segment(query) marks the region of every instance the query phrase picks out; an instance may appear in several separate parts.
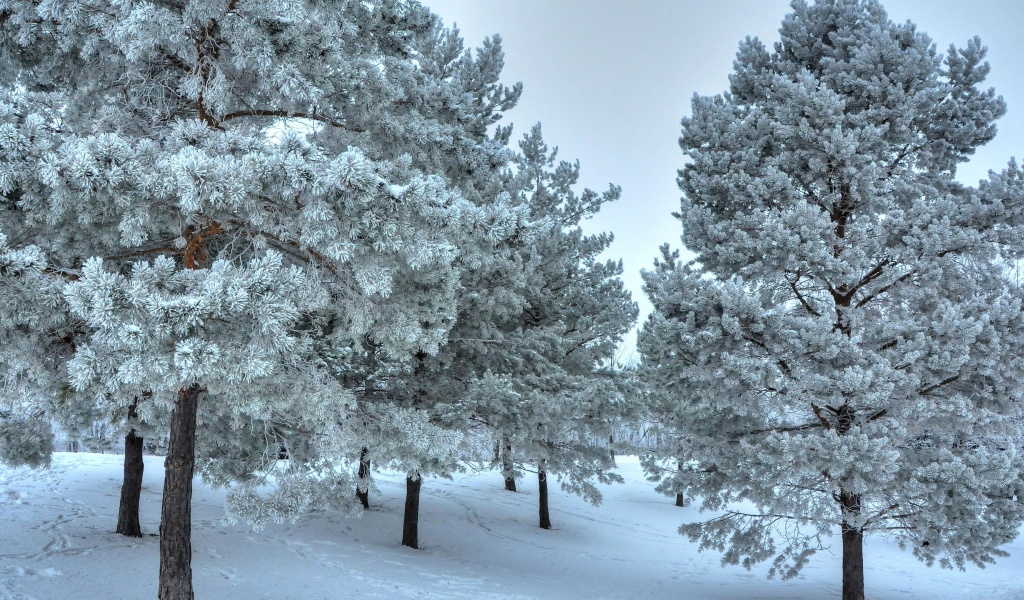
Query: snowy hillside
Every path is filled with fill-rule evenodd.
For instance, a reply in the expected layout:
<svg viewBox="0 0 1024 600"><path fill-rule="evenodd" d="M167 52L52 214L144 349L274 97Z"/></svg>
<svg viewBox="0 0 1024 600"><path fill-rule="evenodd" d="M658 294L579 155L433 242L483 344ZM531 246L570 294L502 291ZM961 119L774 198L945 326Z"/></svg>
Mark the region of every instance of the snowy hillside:
<svg viewBox="0 0 1024 600"><path fill-rule="evenodd" d="M821 551L797 580L765 580L764 569L748 572L738 567L721 568L716 553L700 553L674 530L698 514L652 492L634 457L619 457L619 471L627 483L606 489L606 503L596 508L556 491L551 502L554 531L537 529L534 482L524 481L521 493L504 492L498 472L469 473L453 481L428 479L424 484L420 537L424 550L412 550L399 545L404 476L377 475L381 494L370 499L374 507L360 519L345 519L326 514L312 515L293 525L272 525L261 531L222 524L223 494L198 483L194 497L193 563L196 597L201 599L454 598L683 598L687 599L824 598L839 596L839 556ZM145 539L132 539L113 534L122 468L120 455L55 454L51 470L0 469L0 599L150 599L156 596L158 557L157 527L163 471L160 457L147 457L142 512ZM1024 598L1024 540L1007 547L1011 556L986 569L961 572L930 569L884 540L869 537L866 543L868 596L877 599L944 598L982 599Z"/></svg>

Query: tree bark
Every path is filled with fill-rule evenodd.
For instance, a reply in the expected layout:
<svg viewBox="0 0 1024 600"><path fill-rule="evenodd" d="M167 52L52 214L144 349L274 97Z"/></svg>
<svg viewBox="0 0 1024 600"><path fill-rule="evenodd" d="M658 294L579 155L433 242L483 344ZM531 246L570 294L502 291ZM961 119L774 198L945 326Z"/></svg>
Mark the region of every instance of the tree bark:
<svg viewBox="0 0 1024 600"><path fill-rule="evenodd" d="M362 447L360 454L360 462L358 472L358 481L356 491L356 495L365 510L369 508L368 495L368 490L370 474L370 461L368 448Z"/></svg>
<svg viewBox="0 0 1024 600"><path fill-rule="evenodd" d="M503 435L501 443L501 459L503 470L504 483L506 491L517 492L514 475L514 465L512 455L512 449L510 440L507 435Z"/></svg>
<svg viewBox="0 0 1024 600"><path fill-rule="evenodd" d="M139 513L141 490L144 470L143 451L143 438L132 429L124 438L124 469L120 500L116 533L131 537L142 537Z"/></svg>
<svg viewBox="0 0 1024 600"><path fill-rule="evenodd" d="M420 495L420 491L422 484L422 478L417 471L414 474L407 476L407 490L404 515L402 545L407 546L411 548L418 549L418 516Z"/></svg>
<svg viewBox="0 0 1024 600"><path fill-rule="evenodd" d="M676 494L675 507L685 507L685 500L684 495L681 491ZM683 464L680 460L677 465L677 484L678 482L678 478L681 474L683 469Z"/></svg>
<svg viewBox="0 0 1024 600"><path fill-rule="evenodd" d="M551 525L548 501L548 490L546 468L546 461L541 460L538 466L539 500L539 526L543 529L551 529Z"/></svg>
<svg viewBox="0 0 1024 600"><path fill-rule="evenodd" d="M169 444L166 458L160 529L160 558L158 600L194 600L191 564L191 502L195 457L195 438L198 404L198 400L204 390L194 383L191 387L181 389L171 415Z"/></svg>
<svg viewBox="0 0 1024 600"><path fill-rule="evenodd" d="M609 451L611 460L613 465L617 464L616 463L616 456L614 444L614 439L613 435L609 435Z"/></svg>
<svg viewBox="0 0 1024 600"><path fill-rule="evenodd" d="M841 527L843 547L842 568L843 585L842 590L842 600L864 600L865 595L864 576L863 540L863 531L858 527L851 526L846 519L845 514L856 515L860 512L860 496L841 491L840 500L844 515Z"/></svg>

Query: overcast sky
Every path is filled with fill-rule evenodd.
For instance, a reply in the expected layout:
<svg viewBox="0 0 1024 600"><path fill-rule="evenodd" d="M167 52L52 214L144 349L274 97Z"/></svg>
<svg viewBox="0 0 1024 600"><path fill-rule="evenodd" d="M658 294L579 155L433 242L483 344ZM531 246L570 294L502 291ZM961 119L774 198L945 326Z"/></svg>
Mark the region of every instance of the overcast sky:
<svg viewBox="0 0 1024 600"><path fill-rule="evenodd" d="M501 34L506 57L505 83L524 82L524 92L519 105L506 119L515 124L515 140L534 123L542 122L546 143L560 148L560 159L581 160L581 184L601 192L610 182L623 186L622 200L607 207L585 228L589 231L613 231L616 240L607 257L624 259L624 280L641 308L641 323L651 309L641 290L640 269L650 268L662 242L680 248L681 226L669 213L678 209L680 195L674 179L684 159L678 146L680 118L689 114L692 94L716 94L726 90L738 42L749 34L770 45L778 39L778 29L790 6L786 0L424 0L448 24L457 24L468 47L477 47L486 36ZM952 42L961 47L976 34L988 48L992 71L987 82L1008 102L1008 113L999 123L999 135L958 173L962 182L974 184L991 169L1002 169L1011 156L1024 156L1024 34L1024 1L890 0L883 2L894 22L910 20L931 37L942 53Z"/></svg>

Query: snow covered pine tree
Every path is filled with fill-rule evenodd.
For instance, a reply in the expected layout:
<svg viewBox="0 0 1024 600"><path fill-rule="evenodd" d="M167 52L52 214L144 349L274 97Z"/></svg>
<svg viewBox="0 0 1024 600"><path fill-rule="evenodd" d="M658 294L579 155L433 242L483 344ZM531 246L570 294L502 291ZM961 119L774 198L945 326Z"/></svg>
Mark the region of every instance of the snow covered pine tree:
<svg viewBox="0 0 1024 600"><path fill-rule="evenodd" d="M547 489L549 475L555 475L564 490L580 495L596 505L603 498L594 483L620 482L607 443L612 429L627 408L620 389L622 380L611 368L619 342L635 322L637 309L620 278L621 262L597 260L613 241L611 234L585 235L580 225L599 211L604 204L619 199L620 189L612 184L603 194L587 189L578 194L573 189L580 177L580 164L557 160L557 148L547 147L538 124L521 140L514 186L533 219L548 224L536 232L532 243L516 250L506 273L484 273L472 294L464 296L460 319L452 334L453 342L439 357L456 349L449 368L475 370L452 378L473 383L461 394L460 409L471 415L466 422L483 423L494 429L507 485L518 464L529 461L537 466L539 492L539 526L548 530L551 526ZM488 285L503 280L501 287L487 290Z"/></svg>
<svg viewBox="0 0 1024 600"><path fill-rule="evenodd" d="M125 473L116 531L129 536L141 536L138 503L142 480L142 435L153 428L132 418L131 408L77 393L68 386L67 360L87 333L83 322L69 313L60 291L67 280L78 276L75 272L63 270L58 266L81 264L85 257L105 254L118 247L117 234L81 236L80 228L61 220L65 215L49 211L48 204L40 200L51 195L39 177L39 166L45 156L61 143L61 124L64 119L65 100L60 92L30 92L17 83L18 69L3 71L9 78L0 83L0 126L3 132L0 136L0 231L13 231L18 242L37 252L32 269L9 269L3 282L3 297L7 313L1 318L4 351L0 351L0 365L7 388L2 404L10 419L27 409L38 426L39 440L52 439L51 424L57 422L68 436L99 419L125 426Z"/></svg>
<svg viewBox="0 0 1024 600"><path fill-rule="evenodd" d="M505 59L499 36L488 38L473 52L466 51L457 29L445 29L437 18L433 32L419 48L419 62L423 75L432 78L433 86L418 83L408 96L416 98L416 116L435 121L436 134L426 138L412 129L389 137L379 136L392 147L409 147L424 171L441 173L451 189L457 189L475 208L470 235L463 239L457 263L460 272L458 301L444 308L452 310L450 325L460 326L462 317L457 310L467 292L467 284L480 270L494 270L509 247L527 244L533 229L527 210L511 200L505 185L507 166L514 154L507 146L512 126L498 126L489 131L518 101L523 86L517 83L509 89L500 82ZM425 369L437 362L430 353L417 353L409 365L380 364L381 383L384 396L364 403L369 421L370 453L379 464L406 471L406 499L403 520L402 545L418 548L419 497L424 474L447 475L457 469L464 423L441 422L433 410L437 402L423 387ZM397 283L396 288L400 294L416 293L416 282ZM448 343L439 352L449 356L452 347Z"/></svg>
<svg viewBox="0 0 1024 600"><path fill-rule="evenodd" d="M20 88L12 81L15 72L7 70L0 61L0 162L0 376L4 391L0 399L0 461L11 464L48 465L54 447L50 421L62 387L67 388L65 365L72 348L73 327L61 300L64 280L50 269L47 241L62 235L43 236L41 228L26 218L41 186L37 177L39 159L52 148L57 114L40 99Z"/></svg>
<svg viewBox="0 0 1024 600"><path fill-rule="evenodd" d="M1021 256L1024 176L1015 165L972 188L955 181L956 166L996 134L994 121L1006 111L1002 99L980 87L989 69L979 39L939 57L930 39L911 24L893 24L875 0L794 1L773 53L754 38L741 42L728 94L692 99L692 116L684 119L680 146L693 161L681 170L683 242L698 258L685 265L669 249L644 280L655 309L639 338L645 375L658 393L673 399L661 417L678 432L684 470L670 473L706 510L723 511L722 516L679 529L704 547L724 551L723 563L749 565L775 558L769 575L794 576L837 526L842 537L842 598L863 599L863 535L876 532L893 535L923 561L953 567L991 562L1016 535L1024 514L1024 463L1019 456L1021 399L1024 388L1024 319L1021 288L1002 275L1001 263ZM751 510L733 508L738 501L750 502Z"/></svg>
<svg viewBox="0 0 1024 600"><path fill-rule="evenodd" d="M326 373L312 343L327 316L343 315L333 330L348 340L367 337L393 356L437 352L451 319L421 319L423 311L453 306L458 273L452 262L466 228L506 230L506 225L475 209L433 172L421 170L409 155L385 156L361 150L357 118L374 122L381 132L394 131L400 122L414 128L408 136L426 135L398 97L404 92L387 77L403 77L403 85L433 85L417 66L413 41L435 34L433 16L419 4L401 1L272 2L198 1L175 3L95 1L54 4L22 1L0 3L0 54L5 90L56 107L55 146L21 174L17 189L3 191L25 222L44 223L63 240L89 239L101 248L92 254L56 253L70 262L54 268L71 280L63 296L92 333L68 366L71 384L101 400L133 406L143 422L171 409L161 527L160 599L191 599L190 499L198 418L210 427L284 420L327 444L352 406L352 395ZM421 285L414 296L391 297L393 275L416 279Z"/></svg>
<svg viewBox="0 0 1024 600"><path fill-rule="evenodd" d="M494 126L519 98L522 85L504 86L500 79L504 58L499 36L485 39L481 47L467 51L457 29L447 29L436 15L423 14L414 35L406 35L406 52L416 60L388 64L388 86L364 86L356 91L361 99L341 108L350 127L334 136L357 146L374 158L404 160L423 172L438 174L450 189L458 191L468 203L460 209L465 235L461 237L455 264L460 273L459 281L448 279L464 297L467 272L496 268L508 245L527 245L532 229L527 208L514 204L505 186L507 167L514 154L507 146L511 127ZM335 336L321 340L322 356L340 379L358 382L356 427L347 441L337 440L335 456L325 457L337 464L344 455L358 460L357 499L368 504L369 464L407 471L407 496L403 527L403 545L418 547L418 502L423 474L445 474L456 468L461 432L438 422L427 399L415 383L433 353L416 351L412 361L391 351L381 340ZM416 321L445 329L455 323L458 302L434 303L443 296L431 291L439 282L431 282L429 270L392 270L389 305L403 303L421 311ZM336 508L338 503L326 496L322 497ZM340 313L335 320L344 321L347 317ZM360 107L373 104L372 112Z"/></svg>
<svg viewBox="0 0 1024 600"><path fill-rule="evenodd" d="M46 409L57 392L53 377L54 363L52 337L40 333L49 329L61 327L63 320L53 306L60 293L60 281L45 275L46 264L43 252L36 246L11 248L5 235L0 233L0 335L0 378L3 382L3 395L0 399L0 464L37 467L49 465L53 447L53 436Z"/></svg>

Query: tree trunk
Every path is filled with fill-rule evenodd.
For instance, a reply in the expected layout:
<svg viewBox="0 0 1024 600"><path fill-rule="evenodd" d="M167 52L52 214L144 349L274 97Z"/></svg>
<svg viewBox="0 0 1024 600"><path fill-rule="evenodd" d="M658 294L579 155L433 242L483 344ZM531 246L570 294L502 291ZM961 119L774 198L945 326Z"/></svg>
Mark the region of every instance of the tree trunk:
<svg viewBox="0 0 1024 600"><path fill-rule="evenodd" d="M195 455L195 438L198 404L202 389L197 384L180 390L171 415L170 432L167 455L165 459L165 478L162 503L160 533L160 558L158 600L194 600L191 564L191 502Z"/></svg>
<svg viewBox="0 0 1024 600"><path fill-rule="evenodd" d="M368 490L370 474L370 462L368 448L362 447L360 454L360 462L358 472L358 481L356 491L356 495L365 510L369 508L368 495Z"/></svg>
<svg viewBox="0 0 1024 600"><path fill-rule="evenodd" d="M139 514L139 509L144 468L143 453L143 438L132 429L124 438L124 469L116 533L131 537L142 537Z"/></svg>
<svg viewBox="0 0 1024 600"><path fill-rule="evenodd" d="M541 460L538 465L539 501L539 527L545 529L551 529L551 525L548 502L548 490L546 470L546 461Z"/></svg>
<svg viewBox="0 0 1024 600"><path fill-rule="evenodd" d="M417 471L414 474L407 476L407 490L404 515L402 545L407 546L411 548L418 549L418 518L420 491L422 484L422 478Z"/></svg>
<svg viewBox="0 0 1024 600"><path fill-rule="evenodd" d="M864 600L865 595L864 576L863 541L863 531L858 527L851 526L844 517L841 527L843 547L842 568L843 585L842 590L842 600ZM857 515L860 511L860 496L841 491L840 498L844 514Z"/></svg>
<svg viewBox="0 0 1024 600"><path fill-rule="evenodd" d="M501 460L502 464L505 489L506 491L517 492L514 475L514 465L512 455L512 450L511 443L507 435L502 435L502 445Z"/></svg>
<svg viewBox="0 0 1024 600"><path fill-rule="evenodd" d="M675 507L685 507L685 500L684 495L681 491L676 494ZM680 460L677 465L677 485L679 482L679 478L681 475L683 468L683 464Z"/></svg>

